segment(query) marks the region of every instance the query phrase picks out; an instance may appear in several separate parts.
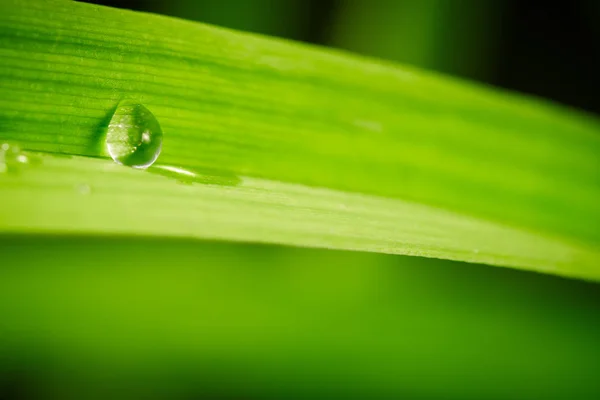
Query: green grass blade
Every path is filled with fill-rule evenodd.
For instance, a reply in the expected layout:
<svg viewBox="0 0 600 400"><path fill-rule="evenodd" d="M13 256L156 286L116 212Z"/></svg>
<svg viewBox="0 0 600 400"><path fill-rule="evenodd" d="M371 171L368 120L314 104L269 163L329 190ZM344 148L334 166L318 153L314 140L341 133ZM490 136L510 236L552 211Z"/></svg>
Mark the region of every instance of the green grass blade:
<svg viewBox="0 0 600 400"><path fill-rule="evenodd" d="M0 210L3 231L13 233L81 233L189 237L257 242L424 256L519 267L563 275L600 279L600 272L596 267L600 255L596 252L545 237L406 201L318 188L242 176L234 185L221 185L217 177L213 184L185 185L153 168L147 171L135 170L104 161L79 157L69 158L39 155L41 164L10 174L0 175L4 206Z"/></svg>
<svg viewBox="0 0 600 400"><path fill-rule="evenodd" d="M164 17L70 2L23 2L8 0L0 8L0 139L18 142L25 149L107 158L102 139L112 111L122 97L142 102L159 120L165 136L159 163L188 169L211 168L244 177L241 186L179 186L166 178L122 168L106 172L109 160L51 159L17 176L2 176L2 231L42 231L178 235L261 241L432 256L507 265L594 279L599 275L597 251L600 244L600 123L596 118L540 101L416 70L350 55ZM76 182L92 185L93 195L77 197L72 187ZM335 210L342 203L352 212Z"/></svg>

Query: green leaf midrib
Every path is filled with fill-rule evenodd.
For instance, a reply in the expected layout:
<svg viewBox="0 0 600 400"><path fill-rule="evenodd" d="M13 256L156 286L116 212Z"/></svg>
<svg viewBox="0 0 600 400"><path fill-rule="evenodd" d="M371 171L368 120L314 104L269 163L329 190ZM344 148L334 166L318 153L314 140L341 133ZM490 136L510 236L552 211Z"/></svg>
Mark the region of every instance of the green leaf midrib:
<svg viewBox="0 0 600 400"><path fill-rule="evenodd" d="M122 96L138 98L156 115L165 131L165 146L160 161L187 167L211 167L263 178L406 199L596 246L600 244L600 210L595 199L600 198L600 128L597 118L554 105L419 71L346 54L169 18L77 3L52 4L7 2L0 20L0 95L5 99L0 116L0 137L21 142L28 149L106 157L98 142L111 109ZM361 120L381 124L381 132L356 125ZM36 110L35 101L19 99L37 99L51 111Z"/></svg>

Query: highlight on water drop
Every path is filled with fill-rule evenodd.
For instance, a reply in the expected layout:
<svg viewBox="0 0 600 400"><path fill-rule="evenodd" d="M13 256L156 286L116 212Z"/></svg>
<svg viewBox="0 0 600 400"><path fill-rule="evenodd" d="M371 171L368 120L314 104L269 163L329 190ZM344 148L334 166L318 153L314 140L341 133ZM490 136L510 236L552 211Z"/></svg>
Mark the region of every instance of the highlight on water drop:
<svg viewBox="0 0 600 400"><path fill-rule="evenodd" d="M116 163L137 168L144 169L152 165L156 160L161 152L163 136L162 130L156 118L144 105L132 100L122 100L118 105L109 123L106 135L106 146L108 153Z"/></svg>

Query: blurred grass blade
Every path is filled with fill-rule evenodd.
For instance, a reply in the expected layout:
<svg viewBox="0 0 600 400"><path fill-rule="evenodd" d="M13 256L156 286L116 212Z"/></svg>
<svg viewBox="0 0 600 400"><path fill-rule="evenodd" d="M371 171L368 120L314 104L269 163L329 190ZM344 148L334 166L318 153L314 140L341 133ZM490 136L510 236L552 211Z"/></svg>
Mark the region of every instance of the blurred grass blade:
<svg viewBox="0 0 600 400"><path fill-rule="evenodd" d="M458 76L488 80L490 73L493 69L496 26L501 19L499 3L490 1L466 0L458 4L444 0L353 0L347 2L334 25L331 44L337 47L390 60L401 62Z"/></svg>
<svg viewBox="0 0 600 400"><path fill-rule="evenodd" d="M182 17L188 20L196 20L246 31L277 36L299 37L303 21L301 17L304 4L303 0L288 0L284 1L270 0L201 0L179 0L172 2L152 2L147 5L160 14Z"/></svg>
<svg viewBox="0 0 600 400"><path fill-rule="evenodd" d="M412 69L294 43L231 31L170 18L79 3L7 0L0 7L0 140L15 141L28 150L108 158L102 138L118 100L129 97L144 104L157 118L165 135L160 164L192 171L208 168L243 177L240 186L198 185L182 186L159 175L119 168L105 160L45 158L42 166L0 176L3 203L0 230L8 232L65 232L170 235L257 241L430 256L512 266L592 279L600 277L598 250L600 243L600 122L594 117L548 103ZM93 194L84 197L72 188L77 184L90 185Z"/></svg>
<svg viewBox="0 0 600 400"><path fill-rule="evenodd" d="M5 359L50 375L51 386L45 390L38 380L31 383L38 394L59 390L81 392L34 398L71 399L387 399L479 400L484 399L600 399L598 379L600 294L597 284L442 260L375 254L286 248L203 241L126 238L37 237L30 235L0 239L3 266L0 271L0 377Z"/></svg>

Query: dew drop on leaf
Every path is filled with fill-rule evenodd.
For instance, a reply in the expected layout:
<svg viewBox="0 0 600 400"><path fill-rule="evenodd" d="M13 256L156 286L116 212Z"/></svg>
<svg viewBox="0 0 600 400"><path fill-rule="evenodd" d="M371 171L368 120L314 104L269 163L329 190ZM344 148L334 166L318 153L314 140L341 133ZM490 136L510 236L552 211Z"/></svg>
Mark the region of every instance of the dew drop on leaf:
<svg viewBox="0 0 600 400"><path fill-rule="evenodd" d="M153 164L159 156L162 146L163 134L157 119L143 104L130 100L122 100L117 107L109 123L106 136L106 145L108 153L116 163L137 168L145 169Z"/></svg>
<svg viewBox="0 0 600 400"><path fill-rule="evenodd" d="M27 165L32 163L37 164L38 158L24 154L18 145L10 143L0 143L0 173L14 173L18 172Z"/></svg>

